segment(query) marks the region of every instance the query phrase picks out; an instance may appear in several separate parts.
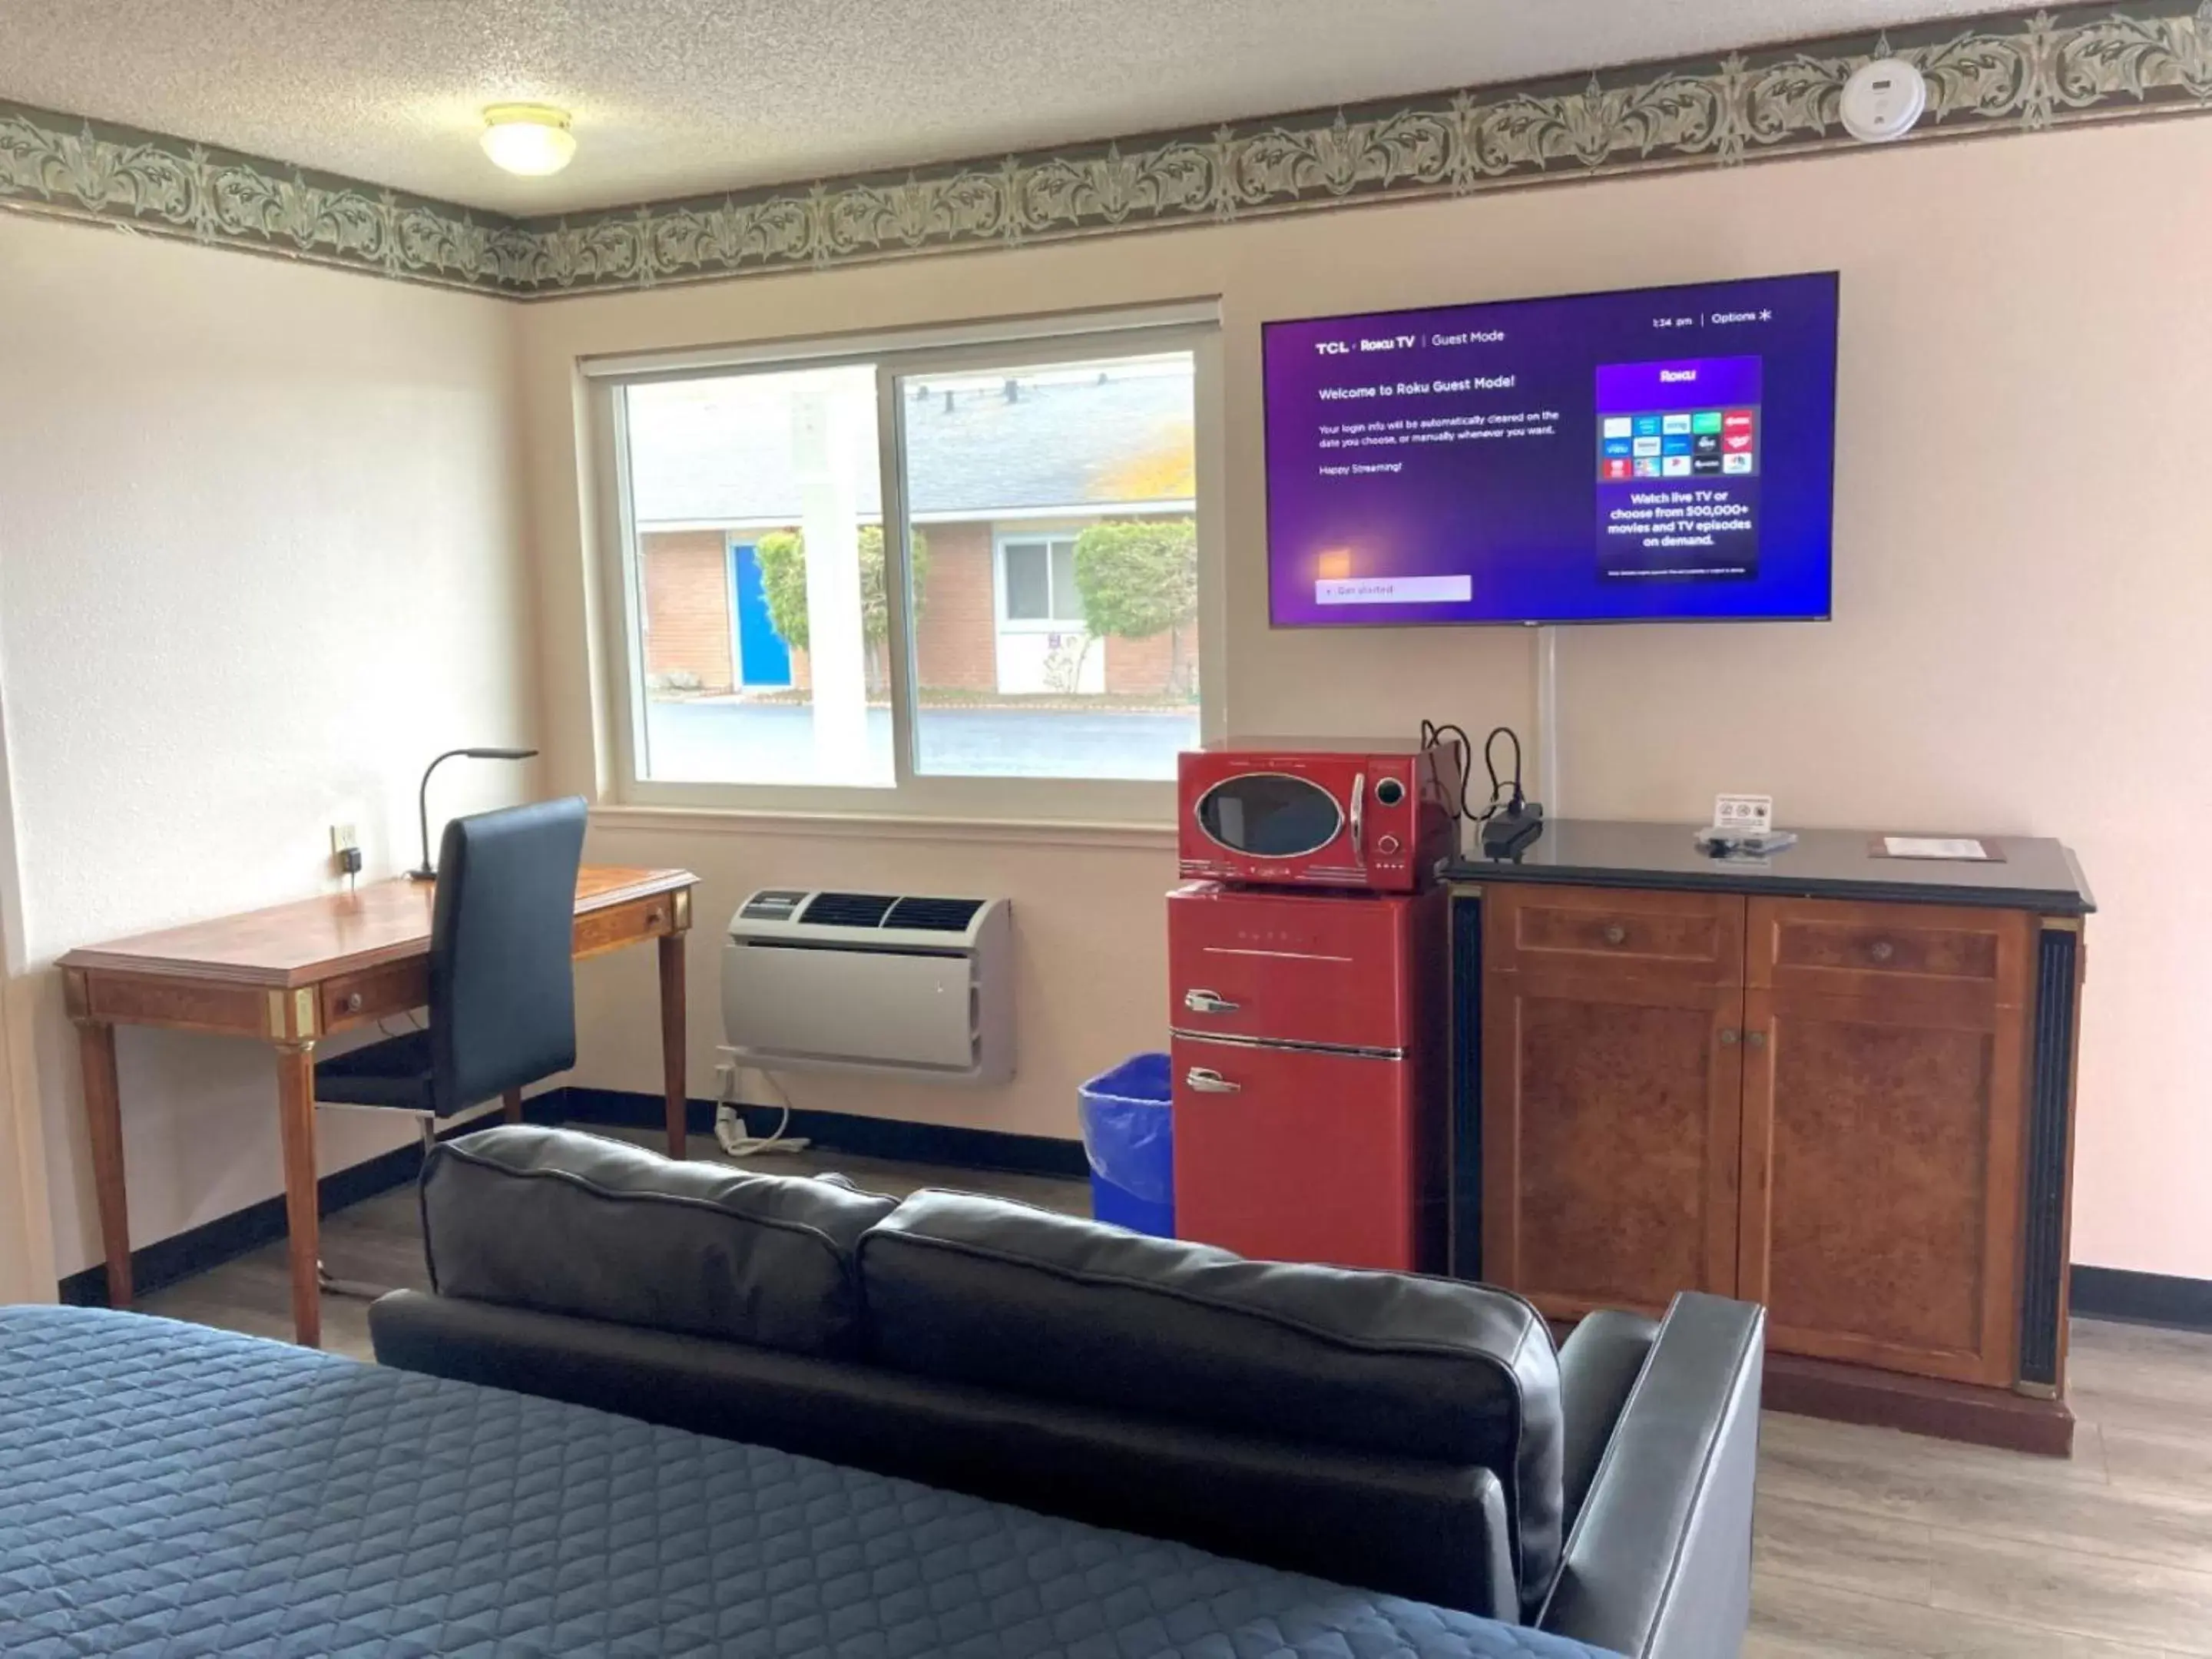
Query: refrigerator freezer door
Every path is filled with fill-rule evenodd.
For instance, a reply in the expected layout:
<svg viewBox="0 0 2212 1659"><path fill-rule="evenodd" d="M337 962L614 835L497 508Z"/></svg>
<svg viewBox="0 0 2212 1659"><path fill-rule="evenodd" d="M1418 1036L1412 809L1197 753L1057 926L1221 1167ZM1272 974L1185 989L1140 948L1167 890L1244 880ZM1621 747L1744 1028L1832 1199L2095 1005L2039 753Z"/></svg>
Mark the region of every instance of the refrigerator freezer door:
<svg viewBox="0 0 2212 1659"><path fill-rule="evenodd" d="M1237 891L1200 884L1170 895L1170 1000L1169 1025L1178 1031L1394 1052L1405 1047L1412 1021L1407 963L1416 938L1437 917L1434 907L1419 900L1381 896Z"/></svg>

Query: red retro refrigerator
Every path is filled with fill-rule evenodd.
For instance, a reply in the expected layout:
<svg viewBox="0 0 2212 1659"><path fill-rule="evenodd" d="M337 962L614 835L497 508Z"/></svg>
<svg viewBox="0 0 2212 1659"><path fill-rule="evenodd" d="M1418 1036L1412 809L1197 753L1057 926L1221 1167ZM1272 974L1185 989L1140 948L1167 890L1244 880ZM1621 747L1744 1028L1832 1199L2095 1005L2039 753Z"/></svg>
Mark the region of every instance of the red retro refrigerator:
<svg viewBox="0 0 2212 1659"><path fill-rule="evenodd" d="M1178 1235L1253 1257L1401 1270L1443 1271L1445 1234L1443 889L1406 895L1254 890L1202 882L1176 890L1169 898L1176 1203Z"/></svg>

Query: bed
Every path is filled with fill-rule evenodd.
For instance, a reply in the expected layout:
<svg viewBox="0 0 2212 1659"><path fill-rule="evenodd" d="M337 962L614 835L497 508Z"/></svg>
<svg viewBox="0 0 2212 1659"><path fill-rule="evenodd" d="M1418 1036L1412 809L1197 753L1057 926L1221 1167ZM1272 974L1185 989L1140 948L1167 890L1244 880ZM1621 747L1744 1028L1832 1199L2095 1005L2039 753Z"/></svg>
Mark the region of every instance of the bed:
<svg viewBox="0 0 2212 1659"><path fill-rule="evenodd" d="M17 1659L101 1655L422 1656L612 1655L993 1659L1587 1659L1597 1650L1564 1638L810 1459L459 1381L406 1372L144 1316L74 1308L0 1308L0 1650Z"/></svg>

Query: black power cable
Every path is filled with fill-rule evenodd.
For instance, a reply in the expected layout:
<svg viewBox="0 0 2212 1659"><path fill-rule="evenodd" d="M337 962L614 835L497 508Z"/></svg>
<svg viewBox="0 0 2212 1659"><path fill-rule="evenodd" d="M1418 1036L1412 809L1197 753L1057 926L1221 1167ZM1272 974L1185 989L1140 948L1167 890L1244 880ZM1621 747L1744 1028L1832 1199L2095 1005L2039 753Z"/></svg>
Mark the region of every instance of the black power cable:
<svg viewBox="0 0 2212 1659"><path fill-rule="evenodd" d="M1478 815L1471 807L1468 798L1473 746L1465 730L1455 723L1440 724L1423 720L1420 729L1420 745L1425 750L1443 751L1449 739L1457 780L1456 790L1447 787L1447 799L1455 819L1487 821L1503 808L1517 814L1524 804L1522 745L1516 733L1504 725L1492 729L1485 740L1483 755L1491 792L1486 807ZM1510 781L1501 778L1495 763L1495 745L1501 736L1511 742L1512 761Z"/></svg>

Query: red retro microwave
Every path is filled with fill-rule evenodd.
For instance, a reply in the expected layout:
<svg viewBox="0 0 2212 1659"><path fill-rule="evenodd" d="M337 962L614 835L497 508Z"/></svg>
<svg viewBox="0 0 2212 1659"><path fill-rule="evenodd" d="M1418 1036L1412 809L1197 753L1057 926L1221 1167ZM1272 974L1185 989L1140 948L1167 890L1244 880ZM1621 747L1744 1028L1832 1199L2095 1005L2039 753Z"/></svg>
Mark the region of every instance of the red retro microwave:
<svg viewBox="0 0 2212 1659"><path fill-rule="evenodd" d="M1179 848L1181 872L1187 878L1268 885L1314 886L1400 892L1425 888L1452 849L1453 823L1431 751L1414 743L1227 739L1181 755L1179 765Z"/></svg>

